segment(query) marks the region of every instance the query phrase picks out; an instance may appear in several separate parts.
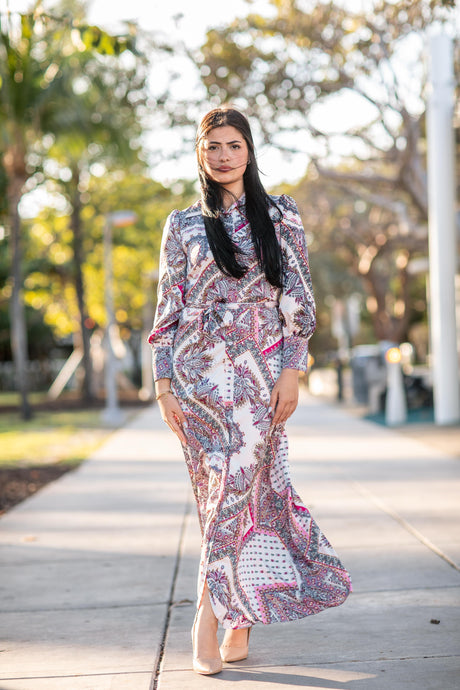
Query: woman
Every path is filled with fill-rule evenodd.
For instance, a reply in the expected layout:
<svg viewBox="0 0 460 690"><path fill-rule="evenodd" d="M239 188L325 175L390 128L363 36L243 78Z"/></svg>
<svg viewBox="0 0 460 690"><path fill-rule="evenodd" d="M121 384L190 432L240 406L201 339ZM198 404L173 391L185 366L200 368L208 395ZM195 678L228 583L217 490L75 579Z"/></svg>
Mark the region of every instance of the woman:
<svg viewBox="0 0 460 690"><path fill-rule="evenodd" d="M343 602L350 591L350 577L291 485L287 460L287 440L283 425L298 405L298 373L307 369L308 342L316 323L304 230L294 200L287 196L268 196L260 182L248 119L232 107L213 109L201 120L196 143L202 200L183 211L173 211L166 224L161 249L157 312L149 341L152 346L156 395L163 418L182 443L196 499L202 535L197 612L192 630L194 671L209 675L221 671L223 662L246 659L251 625L298 619ZM218 620L227 630L219 652L217 637Z"/></svg>

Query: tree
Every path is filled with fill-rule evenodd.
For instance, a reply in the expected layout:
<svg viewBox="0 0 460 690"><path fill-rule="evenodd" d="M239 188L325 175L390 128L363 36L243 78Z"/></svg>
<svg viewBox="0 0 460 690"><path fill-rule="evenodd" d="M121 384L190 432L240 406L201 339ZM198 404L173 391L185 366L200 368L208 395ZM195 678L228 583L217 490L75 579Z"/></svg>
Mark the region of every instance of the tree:
<svg viewBox="0 0 460 690"><path fill-rule="evenodd" d="M18 14L5 13L0 15L0 122L2 131L1 148L2 165L6 175L7 201L6 225L9 232L11 259L11 317L12 349L21 401L22 416L26 419L32 416L27 396L26 364L27 360L27 334L23 298L21 221L19 211L19 203L24 193L43 179L36 167L40 160L40 146L44 135L68 131L79 124L74 107L74 95L67 69L76 53L96 50L102 53L119 54L130 47L133 42L132 36L114 37L96 27L74 23L73 15L52 16L44 12L42 3L38 0L30 13Z"/></svg>
<svg viewBox="0 0 460 690"><path fill-rule="evenodd" d="M73 88L73 104L76 127L60 133L46 153L49 158L57 163L57 176L53 179L71 206L71 225L73 236L73 269L78 307L85 374L83 384L84 397L88 401L92 396L91 384L92 378L90 347L90 332L83 277L84 252L84 234L82 224L83 199L88 197L87 185L93 165L109 171L115 167L131 165L139 174L145 166L141 158L140 138L142 131L142 110L146 104L146 93L147 61L144 55L131 53L130 60L121 64L117 52L102 55L94 50L83 50L72 51L66 64L66 80Z"/></svg>
<svg viewBox="0 0 460 690"><path fill-rule="evenodd" d="M122 339L132 347L133 355L138 356L140 334L144 326L145 312L150 311L150 327L153 319L154 297L154 272L157 267L162 230L166 218L174 204L180 207L188 205L194 193L192 183L176 184L171 191L145 175L135 172L126 167L97 176L93 175L87 180L80 217L85 247L82 269L84 282L87 286L86 312L94 328L105 326L103 249L102 242L104 219L108 213L121 208L128 208L136 212L138 219L135 225L114 230L113 242L115 315ZM65 214L50 207L43 209L37 217L25 223L25 229L29 237L25 259L28 272L25 282L25 301L29 308L35 309L53 332L57 342L72 335L79 321L79 307L73 279L73 239L72 222L73 210L69 207Z"/></svg>
<svg viewBox="0 0 460 690"><path fill-rule="evenodd" d="M382 0L358 14L337 3L302 0L271 0L271 16L251 15L208 33L206 42L196 56L208 94L215 103L232 101L257 118L263 139L288 152L303 151L322 179L331 183L349 199L342 207L343 220L335 230L342 252L355 246L356 274L361 275L369 294L374 297L372 317L377 338L398 339L407 331L409 316L407 304L412 278L407 268L413 256L427 251L427 196L425 162L425 110L423 94L426 78L423 58L423 34L433 20L452 17L453 2L436 3L425 0L390 2ZM324 124L325 104L346 116L346 106L354 106L356 117L354 123L334 130ZM387 293L395 288L395 280L399 291L392 300ZM398 266L391 265L397 253ZM330 205L339 203L332 195Z"/></svg>
<svg viewBox="0 0 460 690"><path fill-rule="evenodd" d="M334 183L318 175L313 165L305 178L287 190L299 201L299 206L306 227L312 259L312 273L319 290L321 312L321 301L331 295L338 299L346 299L350 294L362 291L376 339L400 342L408 339L410 326L421 319L426 308L425 288L416 277L411 275L409 261L422 255L417 237L401 233L395 224L392 214L375 204L370 210L362 199L357 201Z"/></svg>

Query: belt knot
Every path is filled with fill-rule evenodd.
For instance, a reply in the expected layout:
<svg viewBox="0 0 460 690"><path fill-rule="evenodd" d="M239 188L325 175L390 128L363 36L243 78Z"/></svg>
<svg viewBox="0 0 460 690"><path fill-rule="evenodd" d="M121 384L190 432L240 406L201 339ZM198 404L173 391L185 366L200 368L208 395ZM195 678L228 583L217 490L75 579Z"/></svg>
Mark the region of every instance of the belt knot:
<svg viewBox="0 0 460 690"><path fill-rule="evenodd" d="M222 299L205 304L189 304L185 306L201 310L201 324L203 334L210 340L216 342L222 338L222 332L233 325L241 312L247 311L249 309L272 308L276 308L278 305L277 301L269 300L262 300L258 302L228 302Z"/></svg>
<svg viewBox="0 0 460 690"><path fill-rule="evenodd" d="M226 301L216 301L206 306L203 310L201 315L202 331L208 339L216 341L220 339L222 330L233 325L234 319L234 314L232 309Z"/></svg>

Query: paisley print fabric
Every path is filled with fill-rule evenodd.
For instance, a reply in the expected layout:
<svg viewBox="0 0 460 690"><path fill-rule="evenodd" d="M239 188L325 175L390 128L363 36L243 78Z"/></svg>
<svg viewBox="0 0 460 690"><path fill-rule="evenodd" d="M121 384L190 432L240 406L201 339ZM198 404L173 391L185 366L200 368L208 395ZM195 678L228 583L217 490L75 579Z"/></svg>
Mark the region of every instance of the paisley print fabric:
<svg viewBox="0 0 460 690"><path fill-rule="evenodd" d="M168 377L187 419L187 444L183 448L197 504L202 536L198 602L207 581L213 610L224 627L237 628L301 618L342 603L350 591L350 578L334 551L293 488L289 476L287 439L283 424L271 429L269 403L272 388L283 367L306 370L309 339L315 327L315 312L304 231L294 200L285 195L271 198L274 204L270 210L283 254L283 290L271 286L257 262L246 217L244 196L221 214L225 228L242 252L249 271L240 280L225 276L219 271L208 245L199 202L184 211L174 211L167 220L162 241L157 311L149 341L152 345L154 379Z"/></svg>

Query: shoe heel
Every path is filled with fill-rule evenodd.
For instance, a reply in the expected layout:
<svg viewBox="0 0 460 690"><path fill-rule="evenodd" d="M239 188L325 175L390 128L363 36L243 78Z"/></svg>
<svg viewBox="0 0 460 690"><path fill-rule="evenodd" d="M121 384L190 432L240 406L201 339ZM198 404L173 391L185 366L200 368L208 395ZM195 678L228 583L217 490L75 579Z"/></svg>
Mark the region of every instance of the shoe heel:
<svg viewBox="0 0 460 690"><path fill-rule="evenodd" d="M249 638L251 630L251 626L246 629L248 630L247 637L246 645L242 646L233 646L225 643L225 637L220 649L220 653L222 661L229 663L243 660L248 657Z"/></svg>

